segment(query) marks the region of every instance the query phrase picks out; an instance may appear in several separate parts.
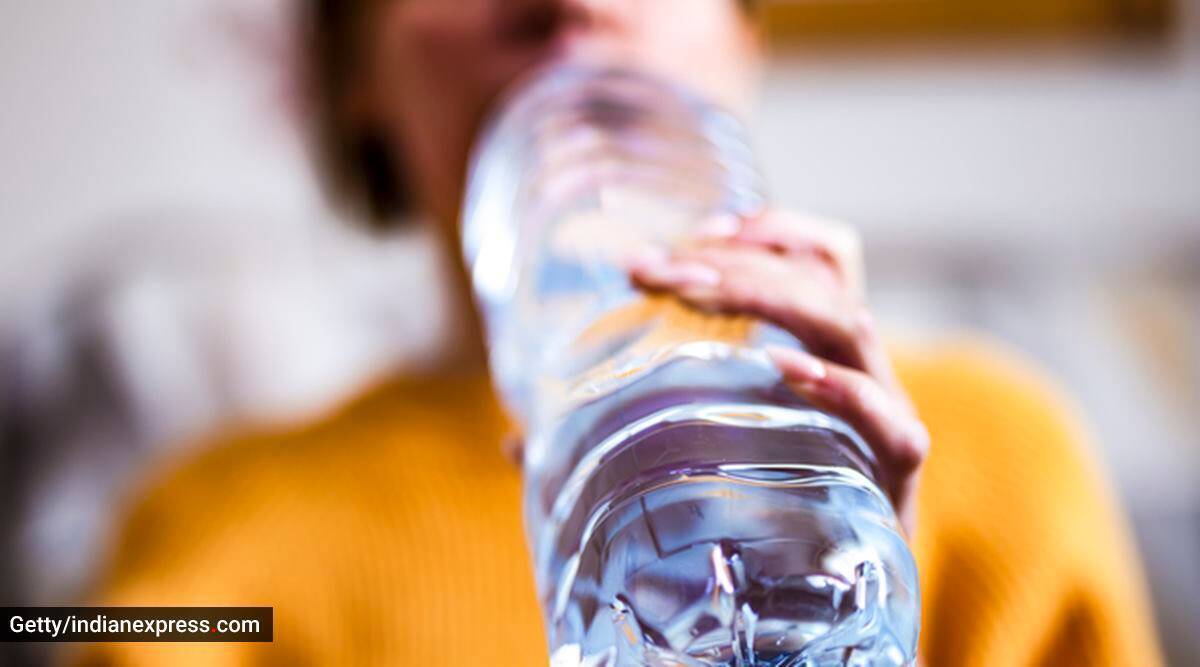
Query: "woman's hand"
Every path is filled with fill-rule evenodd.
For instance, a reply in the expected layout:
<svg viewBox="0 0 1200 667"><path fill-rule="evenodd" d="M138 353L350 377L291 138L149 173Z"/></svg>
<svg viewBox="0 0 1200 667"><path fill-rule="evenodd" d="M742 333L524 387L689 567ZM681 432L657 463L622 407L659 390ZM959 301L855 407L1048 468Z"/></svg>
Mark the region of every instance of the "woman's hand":
<svg viewBox="0 0 1200 667"><path fill-rule="evenodd" d="M920 469L929 447L929 436L896 378L864 302L862 258L858 237L849 227L828 221L773 211L750 219L718 218L701 225L689 241L673 250L650 249L635 256L629 268L635 283L644 289L669 293L700 309L754 316L776 324L798 338L809 352L773 347L769 353L791 389L814 405L847 421L868 441L880 464L881 484L891 497L904 528L911 536L915 518L914 498Z"/></svg>

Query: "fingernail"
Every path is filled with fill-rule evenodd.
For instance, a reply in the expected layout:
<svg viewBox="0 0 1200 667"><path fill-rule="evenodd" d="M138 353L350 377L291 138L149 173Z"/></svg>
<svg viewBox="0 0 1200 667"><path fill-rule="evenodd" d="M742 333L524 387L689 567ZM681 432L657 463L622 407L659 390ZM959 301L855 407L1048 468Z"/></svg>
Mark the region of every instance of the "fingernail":
<svg viewBox="0 0 1200 667"><path fill-rule="evenodd" d="M707 239L722 239L729 238L737 234L742 229L742 222L740 218L729 214L722 214L710 218L696 226L692 232L695 237Z"/></svg>
<svg viewBox="0 0 1200 667"><path fill-rule="evenodd" d="M856 319L856 324L864 331L873 331L875 327L875 319L869 309L864 307L859 310Z"/></svg>
<svg viewBox="0 0 1200 667"><path fill-rule="evenodd" d="M633 269L657 267L666 263L669 259L669 252L663 247L655 245L644 245L633 251L627 258L625 262L626 268Z"/></svg>
<svg viewBox="0 0 1200 667"><path fill-rule="evenodd" d="M709 265L691 261L670 264L662 273L661 278L665 281L673 284L704 287L715 287L721 283L721 273Z"/></svg>
<svg viewBox="0 0 1200 667"><path fill-rule="evenodd" d="M789 380L809 385L814 385L824 379L828 375L825 365L819 358L800 350L779 346L767 346L766 351L773 362L783 370L784 374Z"/></svg>

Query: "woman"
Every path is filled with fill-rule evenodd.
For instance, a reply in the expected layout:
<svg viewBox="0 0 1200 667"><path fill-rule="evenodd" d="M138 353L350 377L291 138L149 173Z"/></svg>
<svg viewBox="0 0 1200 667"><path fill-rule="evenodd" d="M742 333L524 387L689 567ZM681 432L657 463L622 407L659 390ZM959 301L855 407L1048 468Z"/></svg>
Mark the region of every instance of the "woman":
<svg viewBox="0 0 1200 667"><path fill-rule="evenodd" d="M157 481L130 518L101 603L176 605L272 605L276 611L274 644L96 646L86 655L100 664L221 663L546 665L547 658L519 520L518 472L497 447L508 426L488 387L480 335L462 271L455 282L463 339L449 346L435 373L392 381L318 423L281 433L251 435L213 448ZM1132 552L1110 498L1089 467L1076 427L1052 392L1019 362L976 342L944 342L936 348L886 350L862 301L861 259L855 237L840 226L773 210L752 220L709 222L684 248L642 254L630 271L636 284L700 307L749 314L775 322L801 339L812 354L780 351L774 358L792 390L857 426L883 464L882 479L913 541L925 603L921 652L926 665L1156 664L1159 659ZM502 88L529 68L554 58L573 57L623 62L678 79L736 109L750 97L759 49L748 3L723 0L314 0L308 5L317 142L334 193L380 225L403 217L435 226L446 252L457 258L457 225L468 151L484 116Z"/></svg>

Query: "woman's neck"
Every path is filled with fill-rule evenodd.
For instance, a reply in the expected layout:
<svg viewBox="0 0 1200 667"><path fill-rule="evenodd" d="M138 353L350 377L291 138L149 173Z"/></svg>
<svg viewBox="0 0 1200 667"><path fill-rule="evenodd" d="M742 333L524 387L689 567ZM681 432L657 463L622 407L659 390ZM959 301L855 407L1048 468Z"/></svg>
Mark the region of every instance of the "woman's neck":
<svg viewBox="0 0 1200 667"><path fill-rule="evenodd" d="M445 224L437 227L438 232L435 239L440 262L442 283L446 288L443 293L446 314L444 332L437 366L443 371L457 373L477 373L487 370L487 349L483 323L475 306L470 277L459 250L460 244L456 226Z"/></svg>

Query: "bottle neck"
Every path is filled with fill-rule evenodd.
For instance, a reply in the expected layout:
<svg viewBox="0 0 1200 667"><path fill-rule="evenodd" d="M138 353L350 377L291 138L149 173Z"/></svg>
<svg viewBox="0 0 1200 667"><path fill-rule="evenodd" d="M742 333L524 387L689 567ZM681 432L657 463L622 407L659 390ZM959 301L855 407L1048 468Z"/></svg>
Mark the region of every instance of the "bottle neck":
<svg viewBox="0 0 1200 667"><path fill-rule="evenodd" d="M579 364L561 358L579 335L605 314L635 298L623 268L630 252L648 243L672 244L703 218L719 214L746 215L760 210L764 203L763 186L742 124L735 117L668 82L625 70L600 69L567 64L541 71L515 89L485 133L472 160L462 227L464 257L488 334L490 363L499 387L520 414L530 398L532 380Z"/></svg>

